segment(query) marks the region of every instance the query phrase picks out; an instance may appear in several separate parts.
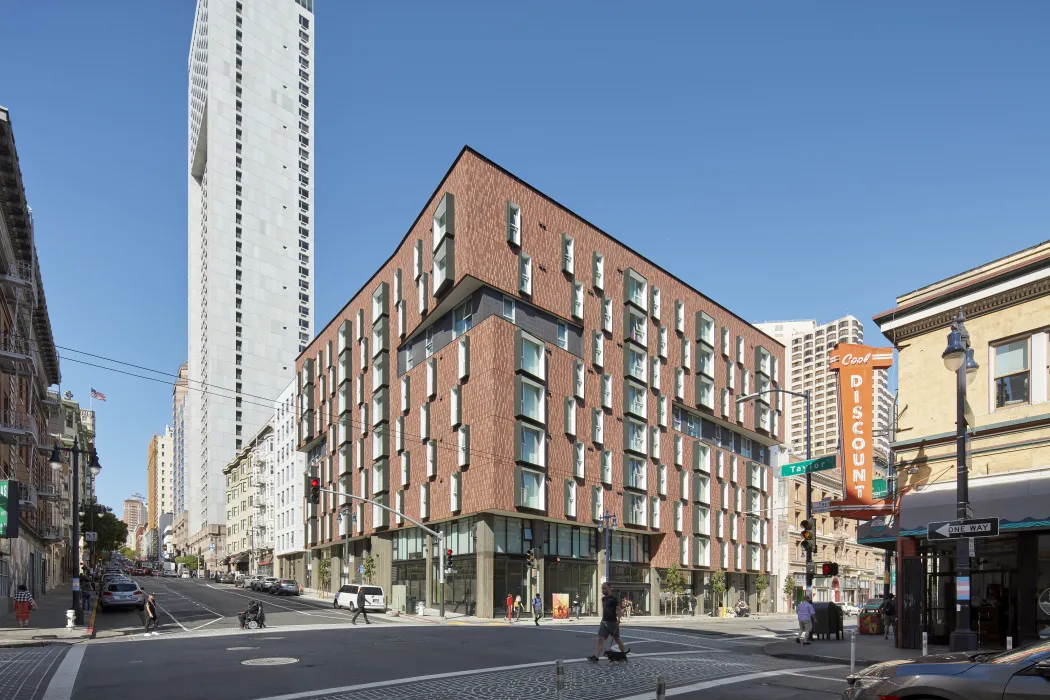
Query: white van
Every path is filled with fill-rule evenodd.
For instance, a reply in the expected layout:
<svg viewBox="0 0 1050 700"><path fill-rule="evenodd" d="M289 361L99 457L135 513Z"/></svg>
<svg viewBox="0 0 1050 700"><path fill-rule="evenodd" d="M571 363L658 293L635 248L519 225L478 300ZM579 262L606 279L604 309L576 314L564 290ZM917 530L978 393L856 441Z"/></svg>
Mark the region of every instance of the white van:
<svg viewBox="0 0 1050 700"><path fill-rule="evenodd" d="M355 612L358 594L358 589L362 587L357 584L342 585L333 602L335 608L344 608ZM366 611L376 610L384 613L386 609L384 591L380 586L364 585L365 603L364 607Z"/></svg>

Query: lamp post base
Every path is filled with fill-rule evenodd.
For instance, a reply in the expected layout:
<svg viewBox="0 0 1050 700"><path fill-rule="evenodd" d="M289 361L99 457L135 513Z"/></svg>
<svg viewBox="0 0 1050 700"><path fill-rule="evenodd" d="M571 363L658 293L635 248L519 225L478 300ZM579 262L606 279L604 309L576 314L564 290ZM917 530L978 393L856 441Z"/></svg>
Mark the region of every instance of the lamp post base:
<svg viewBox="0 0 1050 700"><path fill-rule="evenodd" d="M976 651L978 648L978 639L977 635L974 631L967 629L957 630L950 633L949 640L949 652L959 652Z"/></svg>

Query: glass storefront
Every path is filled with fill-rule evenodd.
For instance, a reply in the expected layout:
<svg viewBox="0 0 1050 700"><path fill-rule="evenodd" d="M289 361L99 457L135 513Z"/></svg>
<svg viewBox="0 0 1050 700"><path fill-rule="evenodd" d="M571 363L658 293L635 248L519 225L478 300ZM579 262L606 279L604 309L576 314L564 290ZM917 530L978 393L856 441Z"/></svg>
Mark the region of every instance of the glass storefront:
<svg viewBox="0 0 1050 700"><path fill-rule="evenodd" d="M543 551L546 555L544 607L548 612L552 612L552 594L566 594L571 604L576 594L579 594L583 614L595 614L598 607L598 597L596 587L597 558L595 529L553 523L548 525Z"/></svg>
<svg viewBox="0 0 1050 700"><path fill-rule="evenodd" d="M620 564L612 563L610 567L610 575L612 583L613 594L630 603L631 607L631 614L647 614L651 613L650 602L650 570L648 565L632 564L624 563Z"/></svg>

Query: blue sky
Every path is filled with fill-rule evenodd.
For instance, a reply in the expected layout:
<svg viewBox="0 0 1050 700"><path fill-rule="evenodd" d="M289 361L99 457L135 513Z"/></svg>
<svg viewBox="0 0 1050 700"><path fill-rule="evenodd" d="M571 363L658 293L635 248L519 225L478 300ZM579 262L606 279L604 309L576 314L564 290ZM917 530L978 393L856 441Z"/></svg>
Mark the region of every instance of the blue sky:
<svg viewBox="0 0 1050 700"><path fill-rule="evenodd" d="M318 325L323 326L389 254L462 146L467 143L748 319L833 318L849 312L865 320L868 342L880 340L870 316L892 306L895 295L1046 239L1050 184L1050 5L1038 2L796 3L460 2L445 3L316 1L316 280ZM27 195L36 217L38 246L57 344L173 373L186 355L186 67L193 1L87 3L67 1L10 3L4 10L6 70L0 75L0 102L11 110ZM144 491L147 440L170 421L170 386L63 361L63 387L86 402L90 386L109 394L99 410L100 500L116 507L133 491Z"/></svg>

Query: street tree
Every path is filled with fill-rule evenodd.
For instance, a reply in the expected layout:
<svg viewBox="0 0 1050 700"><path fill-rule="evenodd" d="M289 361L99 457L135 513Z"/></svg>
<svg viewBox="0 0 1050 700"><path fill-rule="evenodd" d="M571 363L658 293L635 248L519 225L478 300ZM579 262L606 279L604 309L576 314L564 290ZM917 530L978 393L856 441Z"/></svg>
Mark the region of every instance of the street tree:
<svg viewBox="0 0 1050 700"><path fill-rule="evenodd" d="M185 565L190 570L198 570L200 567L200 561L196 555L186 555L175 558L175 563Z"/></svg>
<svg viewBox="0 0 1050 700"><path fill-rule="evenodd" d="M726 576L725 571L717 570L711 573L710 585L716 601L715 608L725 607L725 596L727 588L726 581Z"/></svg>
<svg viewBox="0 0 1050 700"><path fill-rule="evenodd" d="M783 592L788 602L789 608L794 605L796 593L796 588L794 580L791 576L787 576L784 581Z"/></svg>
<svg viewBox="0 0 1050 700"><path fill-rule="evenodd" d="M97 533L97 538L92 546L97 558L100 553L107 552L122 546L126 540L128 531L127 525L113 514L112 509L107 506L86 504L84 514L80 516L80 527L82 533L90 531ZM95 513L90 512L94 507Z"/></svg>
<svg viewBox="0 0 1050 700"><path fill-rule="evenodd" d="M363 569L364 583L370 585L374 585L375 581L374 581L376 570L375 560L371 553L366 553L363 559Z"/></svg>
<svg viewBox="0 0 1050 700"><path fill-rule="evenodd" d="M322 597L326 594L330 587L331 575L331 554L329 550L325 550L318 564L318 592Z"/></svg>
<svg viewBox="0 0 1050 700"><path fill-rule="evenodd" d="M760 612L760 606L764 599L764 595L769 586L769 583L767 578L764 574L757 577L755 584L758 600L756 604L756 612Z"/></svg>
<svg viewBox="0 0 1050 700"><path fill-rule="evenodd" d="M121 546L118 551L129 561L134 561L137 557L137 552L133 549L127 546Z"/></svg>
<svg viewBox="0 0 1050 700"><path fill-rule="evenodd" d="M684 587L684 581L676 562L672 562L667 570L665 583L671 595L671 613L673 617L676 614L678 602Z"/></svg>

